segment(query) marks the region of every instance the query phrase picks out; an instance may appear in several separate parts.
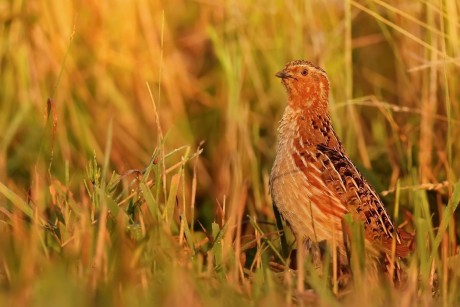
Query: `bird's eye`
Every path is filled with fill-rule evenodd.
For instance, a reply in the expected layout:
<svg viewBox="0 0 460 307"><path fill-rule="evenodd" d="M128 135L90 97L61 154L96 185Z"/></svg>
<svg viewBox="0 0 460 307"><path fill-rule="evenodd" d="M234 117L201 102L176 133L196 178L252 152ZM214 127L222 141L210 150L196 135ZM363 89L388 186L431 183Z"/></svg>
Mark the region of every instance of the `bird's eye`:
<svg viewBox="0 0 460 307"><path fill-rule="evenodd" d="M305 70L302 70L301 74L304 76L306 76L308 74L308 70L307 69L303 69Z"/></svg>

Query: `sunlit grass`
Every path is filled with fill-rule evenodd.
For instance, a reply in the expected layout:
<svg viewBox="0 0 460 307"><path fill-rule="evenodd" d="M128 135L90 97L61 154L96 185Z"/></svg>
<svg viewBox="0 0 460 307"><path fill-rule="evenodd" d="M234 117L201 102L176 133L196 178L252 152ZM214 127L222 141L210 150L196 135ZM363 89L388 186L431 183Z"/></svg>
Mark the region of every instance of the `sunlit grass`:
<svg viewBox="0 0 460 307"><path fill-rule="evenodd" d="M456 209L460 201L458 143L460 117L459 60L460 7L456 0L438 1L283 1L133 1L107 4L99 1L10 1L0 4L0 303L50 305L114 304L211 305L261 304L282 305L309 303L365 305L459 304ZM396 289L384 280L372 282L355 272L355 286L340 289L327 262L319 271L302 250L296 259L287 256L280 243L268 189L268 175L275 155L276 128L287 98L274 74L292 59L306 59L321 65L328 73L332 86L330 109L334 125L349 155L383 198L396 223L415 235L416 249L404 264L408 271L405 289ZM289 251L296 248L293 237L286 227Z"/></svg>

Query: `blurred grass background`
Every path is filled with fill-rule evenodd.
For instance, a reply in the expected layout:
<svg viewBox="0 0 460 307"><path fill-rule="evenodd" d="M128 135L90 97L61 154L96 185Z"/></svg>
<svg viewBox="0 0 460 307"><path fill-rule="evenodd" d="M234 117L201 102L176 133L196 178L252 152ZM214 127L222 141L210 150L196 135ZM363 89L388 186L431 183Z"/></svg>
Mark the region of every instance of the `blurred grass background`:
<svg viewBox="0 0 460 307"><path fill-rule="evenodd" d="M103 1L9 0L0 4L0 302L46 305L116 304L221 305L307 302L318 301L326 304L364 302L371 304L396 302L409 306L415 299L427 305L438 299L444 304L458 303L457 232L454 212L460 197L453 190L459 168L459 126L460 6L457 0L388 1L168 1ZM301 290L293 271L277 272L269 268L279 244L268 189L268 177L275 153L276 127L286 103L285 92L274 74L292 59L307 59L325 68L332 84L330 107L334 125L353 161L383 196L389 210L410 231L417 227L417 249L409 263L411 282L404 293L377 285L357 288L341 299L331 293L327 277L309 276L306 281L316 293Z"/></svg>

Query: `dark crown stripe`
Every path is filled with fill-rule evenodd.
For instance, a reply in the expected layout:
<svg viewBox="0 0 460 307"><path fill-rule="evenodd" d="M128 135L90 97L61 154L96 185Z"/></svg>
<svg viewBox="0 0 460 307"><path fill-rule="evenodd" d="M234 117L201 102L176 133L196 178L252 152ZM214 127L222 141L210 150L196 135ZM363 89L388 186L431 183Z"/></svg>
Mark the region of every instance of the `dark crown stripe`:
<svg viewBox="0 0 460 307"><path fill-rule="evenodd" d="M295 66L304 65L312 67L326 74L326 72L320 67L308 61L304 60L294 60L296 61L292 61L286 64L285 68L287 68Z"/></svg>

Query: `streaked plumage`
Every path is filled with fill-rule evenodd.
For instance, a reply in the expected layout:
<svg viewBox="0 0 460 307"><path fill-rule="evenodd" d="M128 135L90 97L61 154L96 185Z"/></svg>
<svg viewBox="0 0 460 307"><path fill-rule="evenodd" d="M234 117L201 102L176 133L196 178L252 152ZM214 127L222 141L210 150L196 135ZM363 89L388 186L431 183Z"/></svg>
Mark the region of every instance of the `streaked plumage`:
<svg viewBox="0 0 460 307"><path fill-rule="evenodd" d="M333 129L328 111L329 80L324 70L306 61L294 61L287 64L276 76L281 78L288 94L288 104L279 125L277 151L270 178L270 189L273 200L281 214L288 222L298 237L318 242L335 240L341 258L345 260L346 254L342 224L343 215L351 213L354 219L363 222L365 231L366 250L377 259L382 254L387 261L390 257L392 242L396 240L396 257L405 257L409 250L403 242L388 215L380 198L348 158L342 145Z"/></svg>

